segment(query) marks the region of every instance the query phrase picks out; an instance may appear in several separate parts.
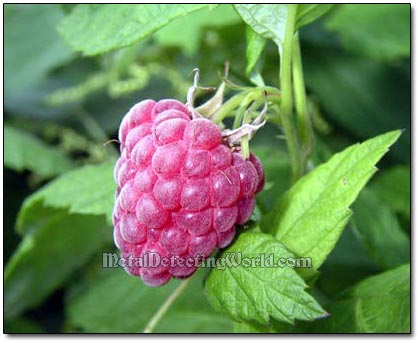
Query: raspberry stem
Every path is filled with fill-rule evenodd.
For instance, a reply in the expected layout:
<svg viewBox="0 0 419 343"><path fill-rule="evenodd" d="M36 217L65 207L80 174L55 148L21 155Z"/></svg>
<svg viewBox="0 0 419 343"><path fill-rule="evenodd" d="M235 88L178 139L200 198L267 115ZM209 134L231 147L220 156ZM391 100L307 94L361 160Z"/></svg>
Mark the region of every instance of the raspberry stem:
<svg viewBox="0 0 419 343"><path fill-rule="evenodd" d="M214 115L212 119L213 123L219 124L228 116L235 112L233 110L241 106L247 108L250 103L258 100L263 99L265 93L269 102L280 103L281 101L281 96L280 92L277 88L271 87L258 87L256 88L243 89L241 93L235 95L226 101L217 111Z"/></svg>
<svg viewBox="0 0 419 343"><path fill-rule="evenodd" d="M188 285L192 277L181 282L177 288L170 295L147 324L143 332L144 333L152 333L155 327L166 313L170 307L177 298L185 289Z"/></svg>
<svg viewBox="0 0 419 343"><path fill-rule="evenodd" d="M244 135L241 140L241 152L244 159L247 160L249 157L250 152L249 151L249 135ZM250 123L251 117L251 113L250 111L246 111L244 115L243 122L243 124L247 124Z"/></svg>
<svg viewBox="0 0 419 343"><path fill-rule="evenodd" d="M291 162L292 174L292 183L296 182L303 174L303 162L301 155L300 145L294 123L293 112L292 76L292 64L293 42L295 27L295 23L297 11L297 5L289 5L286 28L285 38L282 47L282 52L280 55L280 87L282 96L282 100L280 114Z"/></svg>
<svg viewBox="0 0 419 343"><path fill-rule="evenodd" d="M294 36L292 64L292 74L294 86L294 91L295 103L297 118L298 131L301 141L302 146L301 147L304 166L305 166L313 148L313 141L314 139L311 121L307 106L307 101L306 96L304 79L302 62L300 46L298 32Z"/></svg>

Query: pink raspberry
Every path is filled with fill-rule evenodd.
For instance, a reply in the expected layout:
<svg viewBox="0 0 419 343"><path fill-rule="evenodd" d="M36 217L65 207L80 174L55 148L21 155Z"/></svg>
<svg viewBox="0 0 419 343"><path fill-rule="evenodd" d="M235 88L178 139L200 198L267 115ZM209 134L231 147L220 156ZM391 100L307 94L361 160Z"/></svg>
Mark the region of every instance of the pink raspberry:
<svg viewBox="0 0 419 343"><path fill-rule="evenodd" d="M235 235L235 224L245 224L252 214L255 203L254 195L264 187L264 172L261 164L257 157L251 154L249 160L244 160L239 152L231 150L222 139L221 130L212 121L202 118L193 120L186 106L175 100L162 100L158 102L146 100L135 105L122 120L119 132L121 155L115 166L114 177L118 185L113 217L115 243L121 251L121 256L129 260L130 256L136 260L142 257L143 264L134 263L124 266L128 273L141 277L142 281L151 286L158 286L167 282L171 277L182 278L189 276L196 270L196 266L183 263L196 257L207 258L217 248L223 248L230 244ZM166 259L166 263L151 266L144 263L146 255L151 258Z"/></svg>

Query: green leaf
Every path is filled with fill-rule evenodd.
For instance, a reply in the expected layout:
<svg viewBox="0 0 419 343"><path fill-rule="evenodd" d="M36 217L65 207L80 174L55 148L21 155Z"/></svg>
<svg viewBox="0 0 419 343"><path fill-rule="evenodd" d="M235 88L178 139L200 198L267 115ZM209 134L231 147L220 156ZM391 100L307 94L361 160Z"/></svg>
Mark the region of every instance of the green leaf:
<svg viewBox="0 0 419 343"><path fill-rule="evenodd" d="M255 32L263 37L273 40L278 46L281 46L284 40L287 17L287 5L279 5L267 4L263 5L259 4L234 4L235 7L239 14L243 19Z"/></svg>
<svg viewBox="0 0 419 343"><path fill-rule="evenodd" d="M139 278L130 276L122 269L107 271L105 276L85 285L82 290L75 291L66 298L68 316L72 325L83 330L83 332L100 333L110 332L115 333L135 333L142 332L157 310L181 282L173 280L158 289L145 286ZM202 273L198 272L182 294L178 297L158 324L153 332L189 333L196 332L232 332L232 323L222 316L214 312L207 302L202 291Z"/></svg>
<svg viewBox="0 0 419 343"><path fill-rule="evenodd" d="M261 87L264 86L264 82L260 73L261 56L265 47L266 43L266 39L255 32L248 26L246 29L247 46L246 55L247 59L246 74L254 84Z"/></svg>
<svg viewBox="0 0 419 343"><path fill-rule="evenodd" d="M335 4L299 4L297 10L296 29L297 29L314 21L329 11Z"/></svg>
<svg viewBox="0 0 419 343"><path fill-rule="evenodd" d="M311 320L325 315L325 313L317 302L305 291L306 285L301 277L292 268L286 267L245 265L244 263L229 266L227 261L233 261L232 257L237 262L240 257L236 253L241 253L242 259L257 258L265 259L272 255L274 262L278 262L280 258L287 258L292 256L284 247L270 235L259 233L247 232L239 235L236 242L223 252L220 258L225 258L226 269L212 269L206 283L206 290L209 302L216 310L227 315L234 320L241 322L255 323L266 326L270 324L271 319L292 323L295 319L306 320Z"/></svg>
<svg viewBox="0 0 419 343"><path fill-rule="evenodd" d="M178 4L175 6L167 4L106 4L98 5L80 4L75 7L69 16L63 19L58 28L60 32L68 43L74 50L82 52L84 55L91 56L131 45L147 37L176 18L205 7L210 6L205 4Z"/></svg>
<svg viewBox="0 0 419 343"><path fill-rule="evenodd" d="M411 188L410 181L411 177L410 170L410 166L397 166L395 167L384 171L372 182L371 187L380 199L383 202L393 210L403 215L410 220L410 206L411 204L410 200L411 196L410 189Z"/></svg>
<svg viewBox="0 0 419 343"><path fill-rule="evenodd" d="M410 54L410 27L411 15L410 4L347 4L339 7L329 18L326 25L328 29L338 33L346 49L353 51L361 55L381 60L393 60L402 57L408 57Z"/></svg>
<svg viewBox="0 0 419 343"><path fill-rule="evenodd" d="M6 94L10 96L10 92L21 91L21 88L27 88L37 83L50 70L70 60L74 55L72 51L65 45L55 28L63 16L59 5L53 4L27 4L18 6L14 5L6 4L5 9L10 8L5 17L4 34L4 82Z"/></svg>
<svg viewBox="0 0 419 343"><path fill-rule="evenodd" d="M34 136L27 132L10 126L6 124L4 127L4 166L20 172L25 170L29 170L44 178L49 178L57 175L69 170L73 167L71 160L58 150L48 146Z"/></svg>
<svg viewBox="0 0 419 343"><path fill-rule="evenodd" d="M84 265L91 256L111 233L106 233L106 224L103 218L94 216L69 215L65 210L51 211L45 219L43 226L25 236L5 268L4 281L4 299L5 317L9 318L17 316L25 310L32 308L42 303L46 297L50 295L54 289L62 285L68 276L73 272Z"/></svg>
<svg viewBox="0 0 419 343"><path fill-rule="evenodd" d="M390 209L380 201L374 193L366 188L360 195L354 206L354 217L357 229L362 240L372 257L383 267L387 269L393 268L410 261L410 241L408 236L401 228L396 217Z"/></svg>
<svg viewBox="0 0 419 343"><path fill-rule="evenodd" d="M280 47L284 41L287 19L288 5L284 4L267 4L263 5L259 4L234 4L235 8L243 19L255 32L261 36L273 40ZM295 27L295 30L304 25L308 24L321 16L329 10L334 5L327 5L312 4L308 5L298 5Z"/></svg>
<svg viewBox="0 0 419 343"><path fill-rule="evenodd" d="M241 21L240 18L234 10L231 5L220 5L211 11L210 7L201 9L184 17L180 17L172 21L166 26L156 32L154 36L159 45L168 46L179 46L187 55L192 56L198 52L201 37L204 28L211 27L218 27L235 24ZM189 28L185 31L185 27Z"/></svg>
<svg viewBox="0 0 419 343"><path fill-rule="evenodd" d="M311 258L314 270L318 268L324 261L333 248L342 232L352 212L349 208L361 190L376 171L375 165L386 152L391 145L397 140L401 133L397 130L378 136L363 143L353 145L341 152L336 154L327 162L319 166L301 179L284 195L272 212L270 216L265 217L262 223L262 228L275 234L276 238L292 252L298 256Z"/></svg>
<svg viewBox="0 0 419 343"><path fill-rule="evenodd" d="M114 162L108 162L100 165L96 165L86 166L62 175L26 199L18 216L17 221L17 228L18 232L23 233L34 230L43 225L43 216L39 216L45 208L51 207L57 209L67 209L70 214L105 215L109 225L112 221L112 214L116 185L113 179L113 174Z"/></svg>
<svg viewBox="0 0 419 343"><path fill-rule="evenodd" d="M362 281L349 291L339 300L330 304L327 309L330 313L330 317L307 325L305 332L338 333L410 333L410 263L378 275L367 278Z"/></svg>

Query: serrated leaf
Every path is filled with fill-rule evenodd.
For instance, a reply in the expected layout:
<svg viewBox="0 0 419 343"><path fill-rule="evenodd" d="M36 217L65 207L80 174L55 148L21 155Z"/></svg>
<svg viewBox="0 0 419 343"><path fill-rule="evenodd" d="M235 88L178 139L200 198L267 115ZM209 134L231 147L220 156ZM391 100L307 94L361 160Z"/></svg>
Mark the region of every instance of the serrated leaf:
<svg viewBox="0 0 419 343"><path fill-rule="evenodd" d="M317 302L304 290L306 286L302 278L292 269L288 267L276 267L248 265L241 264L230 266L226 265L226 269L213 269L206 281L206 291L210 304L218 311L227 315L235 321L261 324L266 326L270 324L271 319L291 323L296 319L305 320L312 320L326 314ZM239 235L237 241L222 253L221 258L229 259L229 255L240 253L242 258L264 258L272 254L275 263L281 258L287 258L292 256L284 247L270 235L259 233L247 232ZM240 258L236 254L235 259Z"/></svg>
<svg viewBox="0 0 419 343"><path fill-rule="evenodd" d="M49 215L44 220L43 226L25 236L5 268L4 281L4 300L5 318L11 318L17 316L25 310L39 305L55 289L61 285L68 276L78 268L83 266L90 257L106 239L106 224L103 218L92 216L70 215L64 210L50 210Z"/></svg>
<svg viewBox="0 0 419 343"><path fill-rule="evenodd" d="M179 285L180 281L174 280L159 288L152 288L144 285L138 277L129 276L124 270L108 270L106 275L88 284L82 289L69 295L66 300L68 316L72 325L84 332L99 333L138 333L143 331L147 324L166 299ZM202 273L198 273L184 291L175 301L152 332L188 333L205 332L232 332L232 324L224 317L214 312L207 302L202 291Z"/></svg>
<svg viewBox="0 0 419 343"><path fill-rule="evenodd" d="M84 55L91 56L131 45L147 37L176 18L187 14L194 11L209 6L205 4L178 4L175 6L167 4L106 4L98 5L80 4L75 7L69 16L63 19L58 28L60 32L71 47L77 51L81 51Z"/></svg>
<svg viewBox="0 0 419 343"><path fill-rule="evenodd" d="M314 270L318 268L324 261L333 248L352 213L349 207L356 198L361 190L376 171L375 165L388 150L391 145L397 140L401 132L397 130L373 138L361 144L356 144L335 155L327 162L319 166L299 180L282 198L269 216L265 217L262 223L262 228L266 231L272 232L281 243L298 256L311 258Z"/></svg>
<svg viewBox="0 0 419 343"><path fill-rule="evenodd" d="M62 175L42 188L25 200L17 219L17 228L18 232L23 233L33 230L43 224L44 216L39 215L46 208L51 207L57 209L66 209L72 214L105 215L108 223L112 223L112 212L116 187L113 177L114 162L108 162L98 165L86 166L69 172Z"/></svg>
<svg viewBox="0 0 419 343"><path fill-rule="evenodd" d="M18 6L7 4L5 9L10 8L5 17L4 34L4 84L6 93L9 97L13 92L20 92L22 88L27 88L35 84L50 70L70 60L74 55L70 48L65 45L62 39L54 28L63 17L63 14L59 5L53 4L27 4Z"/></svg>
<svg viewBox="0 0 419 343"><path fill-rule="evenodd" d="M341 6L331 15L326 24L327 28L339 34L343 44L348 50L353 51L361 55L381 60L390 60L410 56L410 23L411 15L410 4L346 4Z"/></svg>
<svg viewBox="0 0 419 343"><path fill-rule="evenodd" d="M4 127L4 166L20 172L25 170L29 170L43 178L47 178L55 176L71 169L73 165L70 159L57 149L50 147L34 136L27 132L10 126L6 124Z"/></svg>
<svg viewBox="0 0 419 343"><path fill-rule="evenodd" d="M397 166L380 173L379 177L375 178L371 185L371 187L380 199L382 201L394 211L403 215L410 220L411 192L411 179L410 166Z"/></svg>
<svg viewBox="0 0 419 343"><path fill-rule="evenodd" d="M308 324L304 331L309 332L334 333L406 333L410 332L410 263L397 268L365 279L359 283L349 291L339 300L332 303L327 307L331 317L316 322Z"/></svg>
<svg viewBox="0 0 419 343"><path fill-rule="evenodd" d="M410 241L408 236L401 228L396 217L392 211L378 199L376 195L369 189L365 189L360 195L358 200L354 203L354 217L357 231L371 256L379 265L386 269L394 268L410 261Z"/></svg>

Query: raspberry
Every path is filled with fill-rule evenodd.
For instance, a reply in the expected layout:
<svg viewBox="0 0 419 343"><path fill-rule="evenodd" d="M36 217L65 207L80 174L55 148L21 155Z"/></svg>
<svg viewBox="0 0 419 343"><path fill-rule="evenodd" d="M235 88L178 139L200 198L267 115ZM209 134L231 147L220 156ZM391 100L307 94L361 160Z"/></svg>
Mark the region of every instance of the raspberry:
<svg viewBox="0 0 419 343"><path fill-rule="evenodd" d="M121 250L121 256L127 259L131 256L145 261L145 256L150 257L149 261L156 257L169 259L169 264L147 265L132 264L124 266L128 273L139 277L149 286L159 286L169 281L171 277L184 278L195 272L196 266L182 264L187 258L208 258L216 248L223 248L230 244L236 233L235 225L247 222L252 214L255 204L254 195L264 187L264 172L260 161L251 153L249 160L244 160L241 154L228 146L222 139L221 130L211 121L203 118L193 119L186 106L176 100L167 99L159 101L145 100L132 107L121 123L119 133L121 156L115 166L114 177L118 185L113 216L115 245Z"/></svg>

